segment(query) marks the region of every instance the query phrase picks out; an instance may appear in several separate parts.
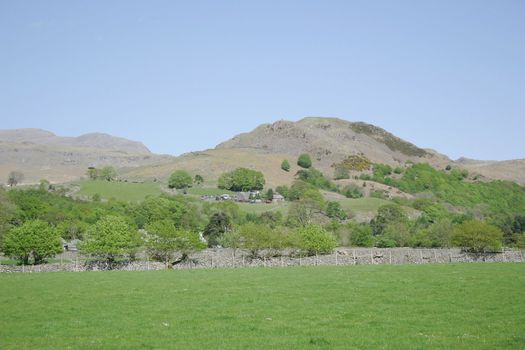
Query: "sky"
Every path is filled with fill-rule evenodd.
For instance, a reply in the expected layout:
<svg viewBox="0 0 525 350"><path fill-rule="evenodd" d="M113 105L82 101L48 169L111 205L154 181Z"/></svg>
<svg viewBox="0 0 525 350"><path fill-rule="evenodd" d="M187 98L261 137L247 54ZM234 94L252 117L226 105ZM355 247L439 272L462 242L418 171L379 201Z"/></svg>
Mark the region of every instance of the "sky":
<svg viewBox="0 0 525 350"><path fill-rule="evenodd" d="M155 153L177 154L211 148L239 133L250 131L260 124L284 119L295 121L307 116L327 116L377 125L421 147L434 149L454 159L460 157L501 160L525 157L525 0L358 1L286 1L144 1L52 1L0 0L0 129L35 127L46 129L62 136L76 136L90 132L103 132L141 141Z"/></svg>

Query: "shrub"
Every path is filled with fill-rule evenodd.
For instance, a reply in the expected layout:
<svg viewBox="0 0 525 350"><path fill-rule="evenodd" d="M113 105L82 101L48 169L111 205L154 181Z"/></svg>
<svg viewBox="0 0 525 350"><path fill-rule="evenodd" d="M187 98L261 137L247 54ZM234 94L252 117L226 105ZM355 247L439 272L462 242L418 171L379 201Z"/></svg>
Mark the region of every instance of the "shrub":
<svg viewBox="0 0 525 350"><path fill-rule="evenodd" d="M371 247L374 243L374 239L372 234L372 230L370 226L371 225L353 223L349 223L348 227L350 228L351 232L351 243L353 246L366 247Z"/></svg>
<svg viewBox="0 0 525 350"><path fill-rule="evenodd" d="M475 253L494 252L501 250L502 240L502 233L500 229L494 226L484 222L476 220L468 220L457 226L452 235L452 243L456 246L461 247L463 250Z"/></svg>
<svg viewBox="0 0 525 350"><path fill-rule="evenodd" d="M347 217L346 213L345 213L341 207L341 205L339 202L331 201L327 203L326 211L326 215L330 218L335 218L341 220L345 220Z"/></svg>
<svg viewBox="0 0 525 350"><path fill-rule="evenodd" d="M281 169L287 172L290 170L290 165L289 161L285 159L285 160L282 161L281 165Z"/></svg>
<svg viewBox="0 0 525 350"><path fill-rule="evenodd" d="M211 217L208 223L203 232L203 235L206 239L209 247L218 246L220 238L224 233L231 231L232 227L231 219L226 213L222 212L215 212Z"/></svg>
<svg viewBox="0 0 525 350"><path fill-rule="evenodd" d="M312 166L312 162L310 157L308 154L304 153L305 154L301 154L298 158L297 165L298 165L303 168L307 169L311 167Z"/></svg>
<svg viewBox="0 0 525 350"><path fill-rule="evenodd" d="M405 213L401 207L395 204L387 204L379 207L378 212L375 218L370 222L372 229L374 235L381 235L387 226L392 223L403 222L407 222L408 219Z"/></svg>
<svg viewBox="0 0 525 350"><path fill-rule="evenodd" d="M350 178L349 171L347 168L342 165L338 164L340 165L336 165L334 171L334 179L337 180L344 179L348 179Z"/></svg>
<svg viewBox="0 0 525 350"><path fill-rule="evenodd" d="M363 194L362 189L355 185L348 185L343 188L342 193L344 195L348 198L359 198L363 197Z"/></svg>
<svg viewBox="0 0 525 350"><path fill-rule="evenodd" d="M302 227L298 229L297 233L299 240L300 244L300 248L308 255L322 254L326 254L330 253L334 250L336 246L336 242L333 236L319 225L310 224Z"/></svg>

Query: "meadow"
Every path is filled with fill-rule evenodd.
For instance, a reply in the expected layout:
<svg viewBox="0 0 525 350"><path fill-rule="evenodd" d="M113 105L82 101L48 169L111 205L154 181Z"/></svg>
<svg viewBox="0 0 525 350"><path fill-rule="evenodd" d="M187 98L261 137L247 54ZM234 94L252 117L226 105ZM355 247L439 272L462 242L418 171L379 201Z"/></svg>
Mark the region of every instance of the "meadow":
<svg viewBox="0 0 525 350"><path fill-rule="evenodd" d="M525 288L525 264L471 264L270 268L129 272L95 272L73 273L9 274L0 275L0 349L201 349L205 348L216 349L380 349L516 349L525 347L525 305L522 301Z"/></svg>
<svg viewBox="0 0 525 350"><path fill-rule="evenodd" d="M101 180L86 180L78 183L80 189L77 195L90 197L91 198L97 193L102 199L109 199L113 198L118 200L127 201L141 201L149 195L155 196L160 195L162 191L158 182L145 182L141 183L123 182L112 182Z"/></svg>

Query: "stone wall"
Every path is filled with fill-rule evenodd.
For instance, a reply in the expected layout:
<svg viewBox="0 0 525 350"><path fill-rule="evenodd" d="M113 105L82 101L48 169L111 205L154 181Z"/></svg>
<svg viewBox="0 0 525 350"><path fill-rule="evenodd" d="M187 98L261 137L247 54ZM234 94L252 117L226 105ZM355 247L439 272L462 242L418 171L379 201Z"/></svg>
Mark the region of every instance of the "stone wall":
<svg viewBox="0 0 525 350"><path fill-rule="evenodd" d="M265 252L259 257L252 257L248 251L238 250L234 253L231 249L209 249L193 254L189 260L169 267L175 269L208 268L272 267L298 266L337 265L338 266L372 264L415 264L448 263L499 262L525 262L525 252L518 250L506 250L500 253L472 254L462 252L458 249L426 249L404 248L338 248L333 254L306 257L287 254L280 256L272 256L271 252ZM0 272L49 272L68 271L72 272L86 271L121 270L127 271L160 270L167 268L165 264L148 260L144 261L122 262L110 264L83 260L79 257L70 254L68 262L29 266L0 265Z"/></svg>

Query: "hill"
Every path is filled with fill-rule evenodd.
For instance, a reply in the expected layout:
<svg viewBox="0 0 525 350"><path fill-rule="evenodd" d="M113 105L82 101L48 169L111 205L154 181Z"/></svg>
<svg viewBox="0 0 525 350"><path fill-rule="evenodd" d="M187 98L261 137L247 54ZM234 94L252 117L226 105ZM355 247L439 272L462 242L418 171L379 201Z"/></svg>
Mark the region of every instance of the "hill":
<svg viewBox="0 0 525 350"><path fill-rule="evenodd" d="M85 134L78 137L62 137L41 129L17 129L13 130L0 130L0 181L5 182L10 171L19 170L24 173L24 183L34 183L44 178L54 182L65 182L77 179L85 174L87 167L92 166L100 167L108 165L120 168L133 167L169 161L172 157L156 155L150 152L142 143L100 133Z"/></svg>
<svg viewBox="0 0 525 350"><path fill-rule="evenodd" d="M240 167L245 167L260 170L265 174L267 185L272 187L291 182L298 168L295 164L298 154L305 153L312 155L314 166L324 172L328 177L332 177L335 165L353 157L360 157L368 162L388 164L394 167L403 166L408 162L417 163L427 163L438 169L444 169L447 165L467 169L474 178L490 180L495 179L511 180L525 186L525 160L515 160L498 162L461 159L454 161L435 151L421 148L394 135L379 127L361 122L351 122L336 118L308 117L296 122L280 120L274 123L261 125L250 132L240 134L208 150L187 153L177 157L152 154L142 143L100 133L87 134L77 137L62 137L41 129L0 130L0 181L6 181L9 171L20 170L25 174L25 182L35 182L44 178L56 183L76 180L83 176L87 167L113 165L125 178L142 180L155 178L165 180L175 169L184 169L193 174L201 174L212 185L222 173ZM288 159L292 165L289 172L282 171L279 166L283 159Z"/></svg>

